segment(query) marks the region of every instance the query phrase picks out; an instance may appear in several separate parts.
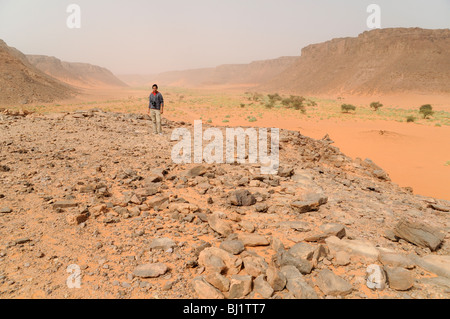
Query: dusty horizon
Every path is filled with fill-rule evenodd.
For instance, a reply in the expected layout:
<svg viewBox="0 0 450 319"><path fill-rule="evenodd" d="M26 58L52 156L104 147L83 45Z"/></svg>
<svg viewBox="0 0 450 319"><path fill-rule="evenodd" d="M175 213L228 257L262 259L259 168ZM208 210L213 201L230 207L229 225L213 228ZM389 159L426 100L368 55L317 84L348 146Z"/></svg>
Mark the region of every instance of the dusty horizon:
<svg viewBox="0 0 450 319"><path fill-rule="evenodd" d="M94 3L83 0L75 2L80 8L80 28L68 28L67 21L74 11L68 11L69 1L47 1L43 4L37 1L12 1L2 0L0 4L0 39L26 54L54 56L63 61L88 63L104 67L119 75L135 74L146 75L172 71L214 67L225 64L242 64L285 56L299 56L302 48L310 44L317 43L340 37L352 37L369 30L367 20L371 13L367 11L371 1L347 1L345 5L331 1L318 1L313 3L285 1L280 4L273 1L226 2L197 0L188 4L182 1L149 2L135 1L131 3L99 1ZM448 17L450 10L450 2L436 0L432 4L421 1L397 1L393 3L384 0L377 2L381 10L381 28L400 27L418 27L428 29L443 29L450 28ZM156 9L162 13L150 19L148 13ZM155 49L154 43L158 43L159 49Z"/></svg>

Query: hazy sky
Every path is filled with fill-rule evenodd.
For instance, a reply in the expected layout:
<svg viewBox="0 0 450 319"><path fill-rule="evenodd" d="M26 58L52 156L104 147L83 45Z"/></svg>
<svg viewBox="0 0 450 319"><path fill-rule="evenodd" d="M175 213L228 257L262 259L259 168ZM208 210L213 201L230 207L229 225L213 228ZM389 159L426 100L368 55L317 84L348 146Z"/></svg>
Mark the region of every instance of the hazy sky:
<svg viewBox="0 0 450 319"><path fill-rule="evenodd" d="M450 28L450 0L263 0L90 0L0 0L0 37L10 46L15 47L26 54L40 54L52 56L71 62L85 62L106 67L116 74L152 74L165 71L217 66L221 64L242 63L285 56L300 55L303 46L329 40L336 37L356 36L367 29L366 21L369 15L366 11L368 4L375 3L381 6L381 27L418 27L432 29ZM69 29L65 23L70 14L65 11L72 2L81 7L81 29Z"/></svg>

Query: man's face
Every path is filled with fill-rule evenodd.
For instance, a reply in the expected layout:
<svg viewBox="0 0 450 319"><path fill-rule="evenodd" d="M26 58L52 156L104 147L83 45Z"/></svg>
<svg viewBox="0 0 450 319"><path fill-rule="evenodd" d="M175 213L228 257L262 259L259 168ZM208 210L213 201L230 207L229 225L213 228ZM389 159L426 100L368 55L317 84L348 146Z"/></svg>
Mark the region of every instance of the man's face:
<svg viewBox="0 0 450 319"><path fill-rule="evenodd" d="M157 91L157 87L154 87L152 88L154 93L155 92Z"/></svg>

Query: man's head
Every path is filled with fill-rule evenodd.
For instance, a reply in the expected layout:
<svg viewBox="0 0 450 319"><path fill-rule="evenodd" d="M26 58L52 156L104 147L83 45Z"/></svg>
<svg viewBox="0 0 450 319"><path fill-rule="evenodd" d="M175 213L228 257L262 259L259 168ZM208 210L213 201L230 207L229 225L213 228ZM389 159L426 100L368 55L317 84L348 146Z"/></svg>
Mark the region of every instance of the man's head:
<svg viewBox="0 0 450 319"><path fill-rule="evenodd" d="M158 86L159 85L155 84L152 86L153 92L157 92L158 88Z"/></svg>

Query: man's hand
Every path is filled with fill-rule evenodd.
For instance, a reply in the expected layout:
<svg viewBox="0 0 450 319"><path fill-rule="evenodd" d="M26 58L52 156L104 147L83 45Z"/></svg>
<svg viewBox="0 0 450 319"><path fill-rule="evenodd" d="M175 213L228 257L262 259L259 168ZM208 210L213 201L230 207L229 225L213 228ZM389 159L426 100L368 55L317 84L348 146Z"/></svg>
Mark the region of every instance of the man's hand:
<svg viewBox="0 0 450 319"><path fill-rule="evenodd" d="M160 114L163 114L164 112L163 107L162 109L161 107Z"/></svg>

